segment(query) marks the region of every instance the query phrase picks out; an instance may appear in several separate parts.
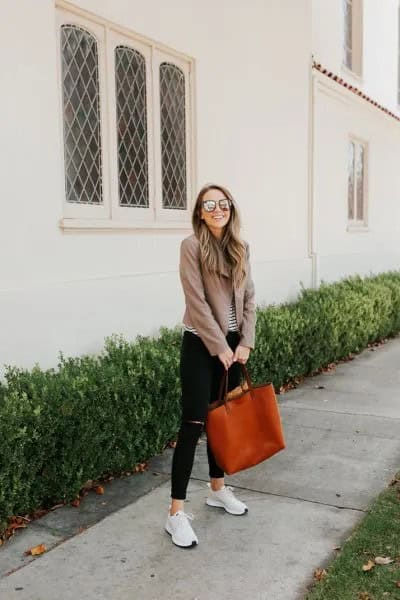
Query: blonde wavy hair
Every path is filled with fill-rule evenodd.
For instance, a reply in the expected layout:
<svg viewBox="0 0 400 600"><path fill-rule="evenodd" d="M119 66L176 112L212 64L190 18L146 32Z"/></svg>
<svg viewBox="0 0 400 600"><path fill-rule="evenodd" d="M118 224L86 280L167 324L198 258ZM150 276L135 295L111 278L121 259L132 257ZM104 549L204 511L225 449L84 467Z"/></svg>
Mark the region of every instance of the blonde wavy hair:
<svg viewBox="0 0 400 600"><path fill-rule="evenodd" d="M194 232L200 243L200 248L201 262L203 266L208 272L221 275L225 263L230 270L235 287L239 287L243 283L246 276L246 247L240 235L241 223L240 217L237 205L232 195L228 189L220 185L210 183L202 187L197 197L192 215L192 224ZM221 240L217 240L213 235L206 224L201 218L202 201L206 192L213 189L219 190L225 197L231 201L230 216L229 220L225 227Z"/></svg>

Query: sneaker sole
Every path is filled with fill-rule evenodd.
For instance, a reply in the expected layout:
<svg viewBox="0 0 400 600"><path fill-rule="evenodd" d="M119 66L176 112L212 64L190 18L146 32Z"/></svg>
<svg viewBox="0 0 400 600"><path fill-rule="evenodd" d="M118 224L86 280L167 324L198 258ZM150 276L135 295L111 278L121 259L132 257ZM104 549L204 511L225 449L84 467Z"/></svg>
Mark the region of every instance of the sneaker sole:
<svg viewBox="0 0 400 600"><path fill-rule="evenodd" d="M236 516L240 516L244 515L248 513L248 508L247 508L242 512L236 512L228 510L224 504L220 502L215 500L207 499L206 502L207 505L213 507L222 508L228 513Z"/></svg>
<svg viewBox="0 0 400 600"><path fill-rule="evenodd" d="M174 545L180 548L187 549L193 548L194 547L198 545L198 541L197 543L194 539L193 541L190 545L186 545L186 546L178 544L174 541L172 535L173 535L166 527L165 530L171 537L171 539Z"/></svg>

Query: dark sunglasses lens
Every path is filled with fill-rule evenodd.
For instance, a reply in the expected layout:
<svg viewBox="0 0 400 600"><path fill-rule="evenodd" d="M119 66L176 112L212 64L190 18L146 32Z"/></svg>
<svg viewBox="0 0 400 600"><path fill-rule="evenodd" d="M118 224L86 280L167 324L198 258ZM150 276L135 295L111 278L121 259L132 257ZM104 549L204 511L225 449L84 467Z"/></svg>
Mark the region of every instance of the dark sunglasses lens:
<svg viewBox="0 0 400 600"><path fill-rule="evenodd" d="M208 200L203 202L203 206L206 212L211 212L215 210L216 206L216 202L212 200Z"/></svg>
<svg viewBox="0 0 400 600"><path fill-rule="evenodd" d="M229 200L225 199L219 201L219 205L220 209L225 211L230 209L230 204Z"/></svg>

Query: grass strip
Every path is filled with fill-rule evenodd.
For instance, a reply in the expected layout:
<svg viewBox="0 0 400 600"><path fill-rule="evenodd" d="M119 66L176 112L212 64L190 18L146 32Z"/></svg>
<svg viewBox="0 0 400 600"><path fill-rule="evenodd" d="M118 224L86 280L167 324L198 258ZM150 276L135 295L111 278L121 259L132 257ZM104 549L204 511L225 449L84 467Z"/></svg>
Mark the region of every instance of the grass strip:
<svg viewBox="0 0 400 600"><path fill-rule="evenodd" d="M316 583L304 600L400 600L400 473L394 479L389 487L383 491L370 507L366 515L343 546L334 562L326 570L326 576ZM376 564L376 557L394 561L387 564ZM369 566L370 570L363 571L363 565ZM315 574L316 578L321 576L321 570Z"/></svg>

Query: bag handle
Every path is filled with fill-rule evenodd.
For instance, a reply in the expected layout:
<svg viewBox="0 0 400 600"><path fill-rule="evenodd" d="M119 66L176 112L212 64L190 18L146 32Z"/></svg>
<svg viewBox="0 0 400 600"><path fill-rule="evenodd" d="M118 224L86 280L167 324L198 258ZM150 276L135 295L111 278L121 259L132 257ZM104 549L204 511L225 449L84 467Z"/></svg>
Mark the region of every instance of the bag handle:
<svg viewBox="0 0 400 600"><path fill-rule="evenodd" d="M227 404L228 386L228 377L229 369L224 371L221 382L218 395L218 405L224 403L226 408L228 408ZM241 369L248 386L250 393L253 391L253 387L251 381L246 365L240 363ZM222 401L222 395L224 391L223 402Z"/></svg>

